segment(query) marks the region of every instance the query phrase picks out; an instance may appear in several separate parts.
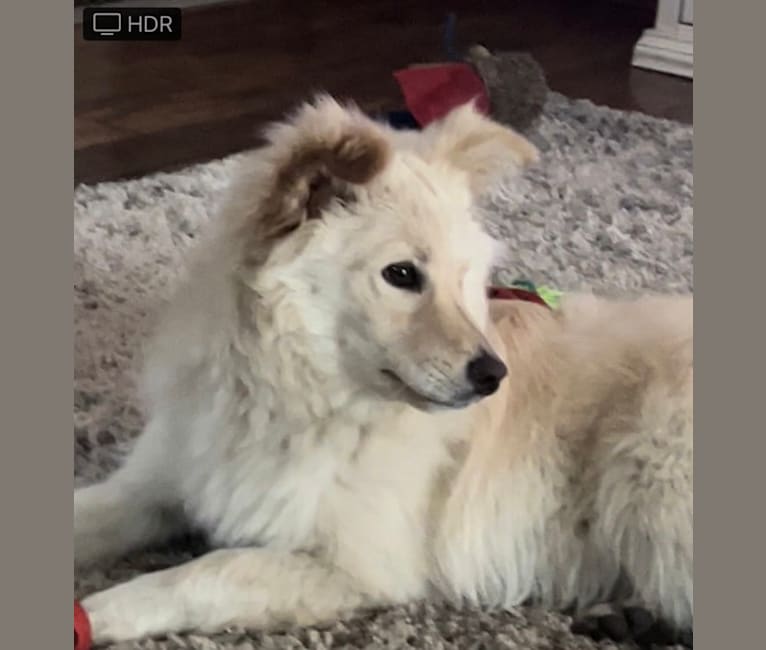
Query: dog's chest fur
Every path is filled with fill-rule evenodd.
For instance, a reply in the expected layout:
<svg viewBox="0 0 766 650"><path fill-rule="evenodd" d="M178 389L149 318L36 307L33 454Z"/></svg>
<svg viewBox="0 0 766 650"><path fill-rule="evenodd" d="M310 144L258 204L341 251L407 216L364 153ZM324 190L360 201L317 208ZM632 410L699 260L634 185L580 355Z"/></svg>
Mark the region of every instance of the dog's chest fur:
<svg viewBox="0 0 766 650"><path fill-rule="evenodd" d="M363 431L358 423L338 417L324 426L315 424L298 433L287 431L289 423L272 423L271 435L274 442L258 440L243 426L221 432L223 436L208 449L208 457L202 466L195 465L190 474L184 478L187 510L192 519L204 528L215 543L223 545L258 544L292 548L311 547L315 542L317 513L322 499L333 486L362 443ZM332 426L332 431L327 431L325 426Z"/></svg>
<svg viewBox="0 0 766 650"><path fill-rule="evenodd" d="M380 575L370 576L370 582L386 582L395 562L410 557L412 577L423 570L423 522L434 499L434 474L450 462L449 443L457 434L454 414L445 418L445 425L455 429L456 435L434 435L433 427L417 423L423 418L431 417L408 408L359 402L349 404L323 420L311 422L279 415L286 406L263 397L253 405L251 411L217 428L215 435L200 430L187 450L195 456L184 463L182 481L186 510L191 520L205 531L216 546L261 545L294 550L329 548L344 555L346 564L355 564L358 553L359 571L374 571ZM391 558L391 566L368 567L362 555L369 544L380 544L379 558ZM261 428L267 428L268 435L258 435Z"/></svg>

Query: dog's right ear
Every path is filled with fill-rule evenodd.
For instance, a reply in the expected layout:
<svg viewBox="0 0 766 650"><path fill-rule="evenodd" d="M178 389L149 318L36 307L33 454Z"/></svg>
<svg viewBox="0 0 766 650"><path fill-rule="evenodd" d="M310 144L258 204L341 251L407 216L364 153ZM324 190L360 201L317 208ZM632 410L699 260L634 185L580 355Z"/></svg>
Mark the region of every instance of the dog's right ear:
<svg viewBox="0 0 766 650"><path fill-rule="evenodd" d="M263 174L259 174L258 182L262 185L261 199L253 206L246 225L249 240L248 261L252 264L263 258L274 242L297 228L307 220L320 217L323 211L334 199L346 197L353 186L366 184L384 169L390 156L390 146L381 127L353 106L343 106L328 96L322 95L313 102L302 106L292 118L271 127L266 133L267 146L258 153Z"/></svg>

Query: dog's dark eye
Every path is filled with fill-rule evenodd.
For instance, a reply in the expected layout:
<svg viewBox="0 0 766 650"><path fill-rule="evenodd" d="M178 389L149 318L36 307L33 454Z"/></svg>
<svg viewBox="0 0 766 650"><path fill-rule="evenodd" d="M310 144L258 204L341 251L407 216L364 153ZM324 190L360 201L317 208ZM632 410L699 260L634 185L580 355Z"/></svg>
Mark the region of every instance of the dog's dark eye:
<svg viewBox="0 0 766 650"><path fill-rule="evenodd" d="M390 284L395 287L415 292L421 291L423 286L423 280L422 276L416 267L411 262L401 262L386 266L382 271L383 278Z"/></svg>

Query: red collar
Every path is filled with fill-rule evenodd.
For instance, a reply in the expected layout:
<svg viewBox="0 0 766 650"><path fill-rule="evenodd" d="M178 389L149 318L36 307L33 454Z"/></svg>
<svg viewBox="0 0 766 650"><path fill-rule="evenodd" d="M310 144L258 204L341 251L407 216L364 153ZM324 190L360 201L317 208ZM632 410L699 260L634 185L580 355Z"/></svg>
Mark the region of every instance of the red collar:
<svg viewBox="0 0 766 650"><path fill-rule="evenodd" d="M488 296L490 299L503 300L521 300L535 303L549 308L549 305L536 293L519 288L501 287L488 287Z"/></svg>

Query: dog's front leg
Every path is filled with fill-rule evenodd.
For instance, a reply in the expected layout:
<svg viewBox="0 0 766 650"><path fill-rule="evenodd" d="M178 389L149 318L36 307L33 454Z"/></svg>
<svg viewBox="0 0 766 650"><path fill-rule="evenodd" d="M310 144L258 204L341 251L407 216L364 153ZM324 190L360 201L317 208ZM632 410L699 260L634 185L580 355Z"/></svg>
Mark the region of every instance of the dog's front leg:
<svg viewBox="0 0 766 650"><path fill-rule="evenodd" d="M375 604L351 577L309 555L280 553L264 549L229 549L216 551L178 567L144 575L88 597L82 603L90 619L94 643L116 642L183 631L213 632L232 626L262 629L294 624L309 625L332 620L363 606Z"/></svg>
<svg viewBox="0 0 766 650"><path fill-rule="evenodd" d="M116 558L136 549L164 542L185 531L185 520L177 497L168 478L168 470L163 464L169 456L164 447L163 432L156 423L150 423L123 466L103 482L76 489L74 493L74 538L75 566L82 566Z"/></svg>

